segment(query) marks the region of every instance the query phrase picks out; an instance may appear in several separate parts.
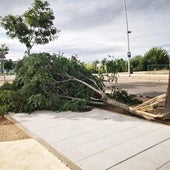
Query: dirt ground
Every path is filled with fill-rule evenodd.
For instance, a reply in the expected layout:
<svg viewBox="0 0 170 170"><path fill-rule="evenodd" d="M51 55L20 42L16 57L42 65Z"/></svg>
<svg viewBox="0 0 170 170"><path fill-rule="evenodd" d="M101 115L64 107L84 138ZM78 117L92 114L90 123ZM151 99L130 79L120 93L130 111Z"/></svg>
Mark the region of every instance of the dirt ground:
<svg viewBox="0 0 170 170"><path fill-rule="evenodd" d="M0 142L5 141L11 141L15 140L28 139L31 137L24 132L17 126L11 121L5 118L1 118L0 116ZM14 79L16 77L13 75L11 76L6 76L5 78L6 82L7 82L11 83ZM0 76L0 85L2 85L4 83L3 78L3 76Z"/></svg>
<svg viewBox="0 0 170 170"><path fill-rule="evenodd" d="M11 121L4 117L5 118L0 118L0 142L5 141L11 141L16 140L27 139L32 138L21 129Z"/></svg>

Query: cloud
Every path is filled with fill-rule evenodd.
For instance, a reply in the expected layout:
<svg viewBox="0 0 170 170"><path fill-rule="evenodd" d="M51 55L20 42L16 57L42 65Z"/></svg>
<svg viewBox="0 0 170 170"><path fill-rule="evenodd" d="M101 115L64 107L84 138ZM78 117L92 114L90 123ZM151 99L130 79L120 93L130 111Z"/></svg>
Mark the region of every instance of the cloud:
<svg viewBox="0 0 170 170"><path fill-rule="evenodd" d="M56 18L60 17L64 13L67 19L63 18L64 20L64 22L62 22L62 27L63 27L70 30L79 30L77 31L88 29L92 27L95 27L107 24L113 23L119 16L119 15L123 9L122 6L120 10L120 5L119 3L116 7L115 3L112 2L114 1L108 1L104 3L101 0L97 1L92 1L89 0L85 1L67 1L69 2L63 1L62 5L60 2L59 6L60 10L58 11L56 10L55 13L57 17ZM56 8L58 4L56 4Z"/></svg>
<svg viewBox="0 0 170 170"><path fill-rule="evenodd" d="M52 53L63 52L67 55L77 54L84 61L91 61L97 59L101 59L105 57L109 54L121 58L121 57L126 59L127 47L127 40L126 29L125 14L123 0L92 0L81 1L73 0L48 0L49 3L55 15L55 26L62 31L61 32L58 39L46 45L40 46L34 46L32 52L46 51ZM127 7L128 11L129 29L133 31L130 35L130 48L133 56L139 54L143 55L148 50L154 46L160 46L170 50L169 42L170 26L170 0L144 0L140 1L132 0L126 0ZM1 5L0 8L0 16L2 16L10 14L17 15L21 14L30 7L33 1L27 0L22 0L4 1L0 0ZM22 58L23 54L26 49L23 44L21 44L15 39L11 40L5 35L4 30L0 29L0 44L5 43L11 49L8 57L15 58Z"/></svg>
<svg viewBox="0 0 170 170"><path fill-rule="evenodd" d="M134 11L132 12L137 13L145 14L147 15L152 13L155 14L161 13L164 12L169 11L170 1L168 0L156 0L152 1L148 0L144 0L136 2L136 0L126 0L128 9L130 10L128 11Z"/></svg>
<svg viewBox="0 0 170 170"><path fill-rule="evenodd" d="M33 0L9 0L9 1L7 0L3 1L5 0L0 0L0 16L3 16L11 14L14 15L18 15L22 14L25 10L27 10L30 5L31 7L31 5L33 2Z"/></svg>

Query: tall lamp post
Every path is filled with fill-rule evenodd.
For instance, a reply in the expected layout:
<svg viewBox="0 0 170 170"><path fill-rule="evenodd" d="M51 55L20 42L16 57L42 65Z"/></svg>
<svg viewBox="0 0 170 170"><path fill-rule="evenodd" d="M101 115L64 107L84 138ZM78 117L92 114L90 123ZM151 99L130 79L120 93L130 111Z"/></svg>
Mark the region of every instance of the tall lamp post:
<svg viewBox="0 0 170 170"><path fill-rule="evenodd" d="M127 9L126 2L127 1L123 0L124 4L125 12L126 20L127 34L127 39L128 49L127 53L128 61L128 76L130 77L131 76L130 63L130 59L131 55L130 48L129 35L132 31L129 30L128 20Z"/></svg>

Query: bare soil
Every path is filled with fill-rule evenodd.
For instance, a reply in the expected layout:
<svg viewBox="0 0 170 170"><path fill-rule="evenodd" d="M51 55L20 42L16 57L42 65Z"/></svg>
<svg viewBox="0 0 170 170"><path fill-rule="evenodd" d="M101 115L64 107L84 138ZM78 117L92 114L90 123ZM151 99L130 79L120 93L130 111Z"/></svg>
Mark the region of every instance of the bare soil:
<svg viewBox="0 0 170 170"><path fill-rule="evenodd" d="M19 128L16 124L4 117L2 117L4 118L0 117L0 142L5 141L10 141L17 140L26 139L30 138L30 136L24 132L21 128Z"/></svg>

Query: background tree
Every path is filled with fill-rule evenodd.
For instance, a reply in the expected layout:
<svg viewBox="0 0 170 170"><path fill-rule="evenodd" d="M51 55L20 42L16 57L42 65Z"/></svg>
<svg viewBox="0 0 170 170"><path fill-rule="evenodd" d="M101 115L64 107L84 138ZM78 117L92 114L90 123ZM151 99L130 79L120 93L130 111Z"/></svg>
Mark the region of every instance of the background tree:
<svg viewBox="0 0 170 170"><path fill-rule="evenodd" d="M134 71L143 71L144 70L143 66L143 62L144 58L140 55L138 55L132 58L131 59L131 65Z"/></svg>
<svg viewBox="0 0 170 170"><path fill-rule="evenodd" d="M90 73L97 73L96 67L92 64L90 63L84 63L84 66L90 71L92 72Z"/></svg>
<svg viewBox="0 0 170 170"><path fill-rule="evenodd" d="M94 72L92 73L98 73L98 66L100 62L97 60L96 60L92 62L92 65L94 69Z"/></svg>
<svg viewBox="0 0 170 170"><path fill-rule="evenodd" d="M57 38L59 30L53 26L53 21L55 18L52 10L50 9L48 1L34 0L32 7L27 10L23 15L19 16L17 16L9 15L1 18L0 24L6 31L6 33L9 37L14 38L18 38L19 41L25 45L27 49L26 53L30 54L30 51L35 44L46 44L53 40Z"/></svg>
<svg viewBox="0 0 170 170"><path fill-rule="evenodd" d="M3 43L0 47L0 56L1 68L4 75L4 79L5 81L4 67L4 65L5 55L8 54L9 50L9 48L4 44Z"/></svg>
<svg viewBox="0 0 170 170"><path fill-rule="evenodd" d="M107 60L105 61L107 66L107 69L108 73L114 73L123 72L127 71L127 62L125 60L121 59L115 59L111 60ZM101 63L105 64L104 61Z"/></svg>
<svg viewBox="0 0 170 170"><path fill-rule="evenodd" d="M143 65L144 70L147 70L148 69L148 65L165 65L165 63L168 67L169 63L169 57L168 53L165 49L157 47L154 47L152 48L147 52L144 54ZM166 66L162 67L163 68Z"/></svg>
<svg viewBox="0 0 170 170"><path fill-rule="evenodd" d="M126 61L121 58L122 59L117 59L115 60L116 64L116 65L118 69L117 71L120 72L126 72L127 70L127 65L128 65L127 61Z"/></svg>
<svg viewBox="0 0 170 170"><path fill-rule="evenodd" d="M10 58L8 61L7 59L4 63L4 67L7 72L9 72L9 71L14 69L15 64Z"/></svg>
<svg viewBox="0 0 170 170"><path fill-rule="evenodd" d="M0 49L1 58L3 55L5 58L6 53L7 55L9 51L9 49L5 44L1 44Z"/></svg>

